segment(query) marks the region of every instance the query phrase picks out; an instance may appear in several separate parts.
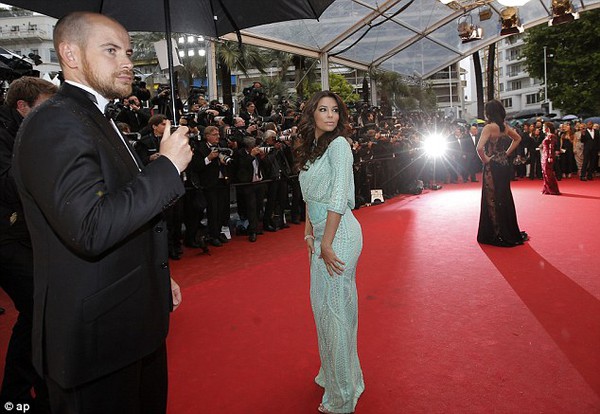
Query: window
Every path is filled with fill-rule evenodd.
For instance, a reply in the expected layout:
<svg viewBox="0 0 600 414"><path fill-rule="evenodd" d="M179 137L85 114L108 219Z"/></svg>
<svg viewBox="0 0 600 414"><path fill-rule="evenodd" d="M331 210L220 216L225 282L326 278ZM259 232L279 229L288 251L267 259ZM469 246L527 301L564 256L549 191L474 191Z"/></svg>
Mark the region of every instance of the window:
<svg viewBox="0 0 600 414"><path fill-rule="evenodd" d="M503 76L503 67L500 67L499 69L498 76L501 77Z"/></svg>
<svg viewBox="0 0 600 414"><path fill-rule="evenodd" d="M508 61L511 61L520 59L520 48L515 48L506 51L506 57Z"/></svg>
<svg viewBox="0 0 600 414"><path fill-rule="evenodd" d="M512 108L512 98L506 98L501 100L502 103L505 108Z"/></svg>
<svg viewBox="0 0 600 414"><path fill-rule="evenodd" d="M31 53L35 55L38 55L39 53L38 49L31 49Z"/></svg>
<svg viewBox="0 0 600 414"><path fill-rule="evenodd" d="M504 84L502 81L499 85L499 92L504 92Z"/></svg>
<svg viewBox="0 0 600 414"><path fill-rule="evenodd" d="M526 100L527 104L535 104L541 102L541 95L538 93L534 93L536 94L530 94L526 95Z"/></svg>
<svg viewBox="0 0 600 414"><path fill-rule="evenodd" d="M509 90L514 91L512 90L517 90L522 88L521 80L516 80L518 81L513 81L509 82Z"/></svg>
<svg viewBox="0 0 600 414"><path fill-rule="evenodd" d="M54 49L50 49L49 51L50 55L50 62L54 63L58 63L58 60L56 52Z"/></svg>
<svg viewBox="0 0 600 414"><path fill-rule="evenodd" d="M508 67L508 76L513 77L513 76L517 76L520 74L521 70L521 64L516 64Z"/></svg>

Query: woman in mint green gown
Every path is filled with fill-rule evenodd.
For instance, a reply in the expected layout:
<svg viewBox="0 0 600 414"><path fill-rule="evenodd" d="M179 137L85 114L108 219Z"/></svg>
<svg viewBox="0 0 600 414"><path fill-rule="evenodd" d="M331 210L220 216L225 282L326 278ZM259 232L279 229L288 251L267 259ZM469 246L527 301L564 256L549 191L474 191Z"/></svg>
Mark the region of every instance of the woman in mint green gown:
<svg viewBox="0 0 600 414"><path fill-rule="evenodd" d="M315 381L325 389L319 411L325 413L352 413L364 388L364 383L357 351L358 303L355 279L357 262L362 248L362 234L360 225L352 213L354 202L353 158L350 145L345 137L348 133L348 112L343 102L335 93L324 91L315 94L305 106L299 128L301 139L296 151L296 161L300 170L299 178L303 196L307 209L305 233L310 263L310 297L317 330L321 366Z"/></svg>

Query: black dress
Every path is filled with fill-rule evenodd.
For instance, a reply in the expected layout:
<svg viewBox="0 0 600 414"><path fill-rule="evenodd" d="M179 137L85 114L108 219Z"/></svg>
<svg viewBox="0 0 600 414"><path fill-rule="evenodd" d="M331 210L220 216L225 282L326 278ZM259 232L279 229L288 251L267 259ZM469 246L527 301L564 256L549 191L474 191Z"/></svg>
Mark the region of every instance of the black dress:
<svg viewBox="0 0 600 414"><path fill-rule="evenodd" d="M510 247L523 244L528 236L519 229L514 203L510 187L511 180L513 173L513 168L505 152L511 141L509 137L503 136L495 140L490 139L485 145L485 153L492 158L490 162L484 165L482 180L482 193L480 219L477 239L479 243L489 244L504 247Z"/></svg>

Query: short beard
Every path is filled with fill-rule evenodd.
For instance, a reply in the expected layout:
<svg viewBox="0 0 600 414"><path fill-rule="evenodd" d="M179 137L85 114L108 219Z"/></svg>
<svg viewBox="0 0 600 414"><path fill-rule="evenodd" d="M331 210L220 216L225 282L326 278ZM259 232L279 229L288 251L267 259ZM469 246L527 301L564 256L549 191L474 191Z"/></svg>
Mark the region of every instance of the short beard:
<svg viewBox="0 0 600 414"><path fill-rule="evenodd" d="M86 57L82 61L82 71L90 87L107 99L118 99L130 96L132 92L132 84L120 85L103 81L99 75L89 66ZM116 77L117 73L113 73L112 76Z"/></svg>

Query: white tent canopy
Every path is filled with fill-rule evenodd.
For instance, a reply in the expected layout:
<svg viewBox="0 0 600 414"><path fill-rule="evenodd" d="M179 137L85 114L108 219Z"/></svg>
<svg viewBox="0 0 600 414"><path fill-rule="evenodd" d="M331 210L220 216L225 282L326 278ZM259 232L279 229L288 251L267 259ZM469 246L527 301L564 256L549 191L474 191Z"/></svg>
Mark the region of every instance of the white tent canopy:
<svg viewBox="0 0 600 414"><path fill-rule="evenodd" d="M379 67L406 75L425 78L498 40L500 29L499 12L505 7L496 1L471 1L459 0L450 5L444 5L438 0L386 0L379 2L375 0L336 0L324 13L319 20L302 20L266 25L242 31L242 42L317 58L327 53L329 61L360 69ZM518 8L520 21L525 28L547 23L552 16L551 0L532 0ZM472 23L483 28L483 40L462 44L457 31L457 20L470 11ZM600 7L600 0L578 0L572 3L579 13ZM480 22L479 8L487 4L492 10L492 18ZM238 40L233 33L224 37L231 40Z"/></svg>

